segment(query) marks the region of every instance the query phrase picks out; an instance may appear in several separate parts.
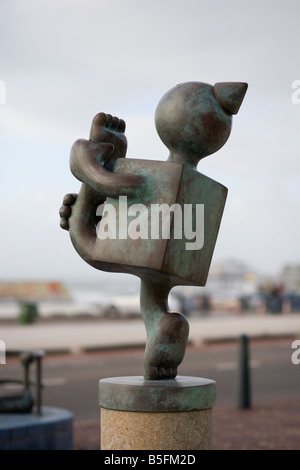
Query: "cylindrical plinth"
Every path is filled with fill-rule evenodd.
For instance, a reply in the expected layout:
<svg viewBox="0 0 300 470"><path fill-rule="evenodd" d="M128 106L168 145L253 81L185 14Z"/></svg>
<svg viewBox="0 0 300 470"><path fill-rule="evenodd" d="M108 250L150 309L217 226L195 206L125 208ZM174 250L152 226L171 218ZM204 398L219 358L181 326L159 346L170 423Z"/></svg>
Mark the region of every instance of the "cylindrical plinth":
<svg viewBox="0 0 300 470"><path fill-rule="evenodd" d="M99 381L99 403L101 410L101 450L210 450L212 440L212 409L215 404L216 396L216 385L214 381L202 378L179 376L175 379L165 380L145 380L140 375L131 377L120 377L103 379Z"/></svg>

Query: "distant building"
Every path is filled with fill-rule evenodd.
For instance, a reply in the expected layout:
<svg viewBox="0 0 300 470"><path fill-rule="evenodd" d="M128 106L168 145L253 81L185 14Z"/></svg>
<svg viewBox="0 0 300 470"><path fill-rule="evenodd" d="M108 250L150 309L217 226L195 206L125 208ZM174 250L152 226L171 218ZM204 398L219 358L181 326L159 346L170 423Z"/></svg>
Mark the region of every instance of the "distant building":
<svg viewBox="0 0 300 470"><path fill-rule="evenodd" d="M256 301L255 297L259 280L257 273L252 270L244 263L238 260L225 260L225 261L213 263L210 269L206 286L203 289L203 293L207 294L211 300L212 308L223 310L235 310L255 308L255 305L251 305Z"/></svg>
<svg viewBox="0 0 300 470"><path fill-rule="evenodd" d="M212 310L219 311L233 311L237 312L243 310L256 310L260 300L258 295L259 285L261 281L260 275L240 260L223 260L225 261L215 262L211 265L206 285L202 287L196 286L178 286L172 291L181 303L180 312L187 313Z"/></svg>
<svg viewBox="0 0 300 470"><path fill-rule="evenodd" d="M286 293L293 294L300 294L300 264L296 264L294 265L287 265L283 267L280 278L283 285L284 285L284 289Z"/></svg>
<svg viewBox="0 0 300 470"><path fill-rule="evenodd" d="M220 292L233 298L239 298L244 295L251 295L255 293L257 289L257 274L242 262L235 260L227 260L222 262L214 263L211 267L207 283L206 288L212 292Z"/></svg>
<svg viewBox="0 0 300 470"><path fill-rule="evenodd" d="M0 282L0 300L7 299L32 300L62 300L69 299L69 293L65 286L62 283L54 281L8 281L6 282Z"/></svg>

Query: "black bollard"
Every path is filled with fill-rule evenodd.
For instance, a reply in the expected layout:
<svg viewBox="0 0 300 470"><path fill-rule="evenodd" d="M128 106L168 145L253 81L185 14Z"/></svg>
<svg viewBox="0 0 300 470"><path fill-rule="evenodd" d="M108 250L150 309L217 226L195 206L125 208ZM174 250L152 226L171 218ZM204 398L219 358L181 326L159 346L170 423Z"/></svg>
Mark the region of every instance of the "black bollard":
<svg viewBox="0 0 300 470"><path fill-rule="evenodd" d="M250 385L249 357L248 339L248 335L241 335L239 341L239 358L238 381L238 408L243 409L251 408Z"/></svg>
<svg viewBox="0 0 300 470"><path fill-rule="evenodd" d="M44 351L40 350L35 352L36 366L36 392L37 414L40 415L42 414L42 390L43 386L42 381L42 359L45 355Z"/></svg>

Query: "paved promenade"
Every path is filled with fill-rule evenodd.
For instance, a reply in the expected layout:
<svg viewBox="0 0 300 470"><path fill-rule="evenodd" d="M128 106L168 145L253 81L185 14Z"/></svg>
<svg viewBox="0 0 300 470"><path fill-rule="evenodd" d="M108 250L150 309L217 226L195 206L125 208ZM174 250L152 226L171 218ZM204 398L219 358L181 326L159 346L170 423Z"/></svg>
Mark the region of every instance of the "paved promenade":
<svg viewBox="0 0 300 470"><path fill-rule="evenodd" d="M47 353L56 352L62 352L77 353L82 351L141 346L145 346L146 336L144 324L141 319L129 320L116 320L110 321L87 318L86 320L78 319L40 320L30 325L20 325L16 323L10 323L0 322L0 340L4 341L7 352L34 349L44 349ZM300 314L293 313L284 315L263 315L251 314L237 316L222 314L215 314L205 317L189 317L190 331L189 340L192 345L199 345L205 342L224 341L237 339L240 335L244 334L251 338L286 337L300 339Z"/></svg>
<svg viewBox="0 0 300 470"><path fill-rule="evenodd" d="M40 320L32 325L20 325L16 323L0 321L0 339L5 342L8 352L42 348L48 353L60 351L74 353L86 350L139 346L144 346L146 338L144 325L141 319L131 320L106 321L89 318L85 319ZM300 450L300 397L291 400L281 400L247 410L242 410L231 407L215 407L213 415L213 450ZM244 333L251 338L274 338L286 337L300 339L300 313L282 315L243 315L239 316L215 314L208 317L189 317L190 329L190 343L197 345L207 342L234 340ZM99 420L74 423L74 450L99 450Z"/></svg>

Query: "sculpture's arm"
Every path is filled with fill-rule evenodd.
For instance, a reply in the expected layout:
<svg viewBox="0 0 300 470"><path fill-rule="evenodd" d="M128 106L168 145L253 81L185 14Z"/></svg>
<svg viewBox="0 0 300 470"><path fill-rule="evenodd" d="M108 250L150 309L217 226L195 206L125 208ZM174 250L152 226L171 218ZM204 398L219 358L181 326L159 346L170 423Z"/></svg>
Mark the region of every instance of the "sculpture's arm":
<svg viewBox="0 0 300 470"><path fill-rule="evenodd" d="M107 170L103 167L109 159L113 158L113 154L115 149L114 145L110 143L102 143L87 141L89 140L79 139L72 146L70 158L70 167L73 174L77 179L85 183L104 197L117 197L121 195L132 195L138 187L140 187L144 180L142 176L131 174L117 174Z"/></svg>

